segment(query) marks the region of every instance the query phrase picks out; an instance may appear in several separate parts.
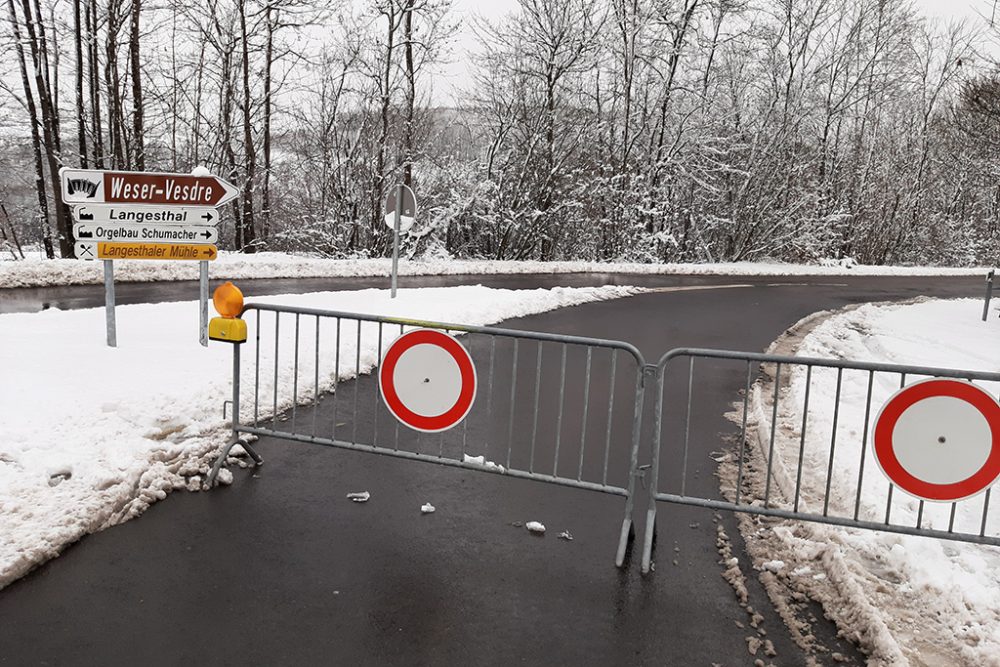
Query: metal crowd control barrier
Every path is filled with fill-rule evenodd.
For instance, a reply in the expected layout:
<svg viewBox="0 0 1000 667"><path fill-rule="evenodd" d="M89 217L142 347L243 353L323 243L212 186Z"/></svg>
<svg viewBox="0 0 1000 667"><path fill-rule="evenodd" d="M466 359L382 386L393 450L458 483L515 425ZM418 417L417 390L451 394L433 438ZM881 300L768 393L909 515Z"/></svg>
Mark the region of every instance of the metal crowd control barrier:
<svg viewBox="0 0 1000 667"><path fill-rule="evenodd" d="M241 358L241 345L234 345L232 439L209 473L213 483L233 446L240 443L257 463L262 461L245 436L266 436L439 464L612 494L626 499L615 564L623 566L632 537L636 478L643 478L648 491L642 572L651 570L658 502L857 528L1000 546L1000 512L990 513L991 492L953 503L925 503L898 491L874 466L869 440L877 410L895 390L926 377L995 383L990 393L1000 392L1000 373L696 349L674 349L650 365L633 345L617 341L250 303L241 315L253 317L249 359ZM418 433L398 424L383 403L374 373L386 348L398 335L412 328L431 328L460 336L478 368L479 390L473 407L459 427L439 434ZM725 430L739 434L732 452L731 479L716 470ZM647 465L639 465L646 398L654 401ZM716 472L724 477L721 496ZM691 422L695 412L708 418Z"/></svg>
<svg viewBox="0 0 1000 667"><path fill-rule="evenodd" d="M644 390L644 358L633 345L606 340L262 304L248 304L240 317L249 318L250 336L241 360L241 345L234 345L232 440L209 474L213 482L233 446L239 442L256 462L261 461L245 436L266 436L476 470L621 496L626 500L615 563L621 568L634 533L632 521ZM479 375L477 397L463 424L447 432L426 435L400 426L382 402L375 371L388 345L404 330L430 328L458 335L472 355Z"/></svg>
<svg viewBox="0 0 1000 667"><path fill-rule="evenodd" d="M972 498L950 503L923 502L897 491L877 469L873 471L869 441L878 409L891 394L909 383L928 378L947 378L1000 384L1000 373L696 349L674 349L657 364L651 469L648 478L649 501L643 542L642 571L650 570L656 531L656 501L842 526L1000 546L1000 512L990 513L991 490ZM710 431L692 431L692 413L697 410L714 411L720 416L732 407L730 427L738 427L735 468L724 497L720 498L716 478L691 475L700 465L707 465L713 450L721 450L720 434L727 424L712 424ZM713 377L712 391L727 385L733 392L723 400L702 390L701 377ZM675 370L680 372L682 382L672 382ZM742 391L742 402L730 404ZM1000 385L989 387L995 396Z"/></svg>

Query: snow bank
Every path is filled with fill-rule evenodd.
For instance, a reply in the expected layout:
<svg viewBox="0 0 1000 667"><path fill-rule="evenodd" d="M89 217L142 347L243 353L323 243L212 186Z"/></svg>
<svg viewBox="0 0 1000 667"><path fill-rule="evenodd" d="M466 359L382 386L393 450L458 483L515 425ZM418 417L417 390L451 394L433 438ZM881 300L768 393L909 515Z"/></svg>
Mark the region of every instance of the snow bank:
<svg viewBox="0 0 1000 667"><path fill-rule="evenodd" d="M800 562L774 567L780 560L761 564L765 569L803 572L820 562L840 591L823 602L834 615L869 627L858 628L858 635L877 638L882 645L868 647L880 655L903 655L910 664L1000 667L1000 549L933 539L812 525L808 531L773 531L766 539L781 538ZM797 355L982 370L1000 369L1000 323L994 313L987 324L980 321L981 301L973 300L929 300L907 305L867 305L832 316L814 327L798 346ZM866 472L860 487L860 520L883 521L889 484L876 465L871 448L861 448L868 380L867 373L845 371L837 427L837 446L832 469L830 515L852 516L858 492L858 472L863 456ZM834 424L832 418L836 387L836 371L813 369L802 481L802 502L809 511L822 511ZM798 463L806 373L799 367L792 373L790 386L782 396L776 445L775 479L787 497ZM981 496L957 503L955 530L979 534L985 497ZM898 491L892 496L891 515L893 524L916 526L920 510L918 501ZM919 524L924 527L948 530L951 505L925 502ZM873 414L898 387L898 376L878 375L872 388ZM986 535L1000 535L1000 508L992 508L985 526ZM1000 386L979 383L997 396ZM770 406L763 406L763 423L769 422ZM770 400L766 389L757 393L758 399ZM890 664L907 664L896 657Z"/></svg>
<svg viewBox="0 0 1000 667"><path fill-rule="evenodd" d="M197 304L191 302L118 307L118 349L104 347L104 309L0 315L0 562L0 588L84 535L133 518L174 489L197 488L227 434L221 414L223 401L229 397L232 354L228 345L214 343L207 349L197 343ZM372 290L271 297L256 301L483 325L562 307L634 294L639 290L615 287L518 291L470 287L400 290L400 298L390 302L386 291ZM378 338L366 340L374 349ZM375 349L362 352L373 359Z"/></svg>
<svg viewBox="0 0 1000 667"><path fill-rule="evenodd" d="M633 263L505 261L438 259L403 260L399 266L400 275L459 275L597 273L711 275L825 276L848 275L883 276L887 275L944 276L985 275L987 268L907 267L867 266L828 262L821 265L806 265L746 262L705 264L649 264ZM223 252L211 266L210 272L213 279L245 280L259 278L311 278L389 276L391 262L387 259L336 260L273 252L251 255ZM103 278L102 263L73 260L41 260L36 254L24 261L0 261L0 288L102 283ZM197 263L179 262L115 261L116 280L130 282L198 280Z"/></svg>

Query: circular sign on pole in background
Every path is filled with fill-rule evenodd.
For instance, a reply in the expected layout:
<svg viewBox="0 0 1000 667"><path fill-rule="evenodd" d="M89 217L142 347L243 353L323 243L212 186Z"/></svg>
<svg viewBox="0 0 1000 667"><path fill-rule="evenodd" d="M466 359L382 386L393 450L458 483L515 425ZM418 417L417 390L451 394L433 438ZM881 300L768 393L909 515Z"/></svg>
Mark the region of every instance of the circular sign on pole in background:
<svg viewBox="0 0 1000 667"><path fill-rule="evenodd" d="M418 431L433 433L448 430L461 422L471 409L476 395L477 377L471 356L456 338L440 331L429 329L418 329L402 334L388 347L382 360L378 375L380 391L387 407L400 422Z"/></svg>
<svg viewBox="0 0 1000 667"><path fill-rule="evenodd" d="M400 233L408 231L414 225L417 210L417 206L415 196L412 190L407 186L404 185L391 188L386 198L385 209L386 213L384 219L387 226L391 229L395 229L395 212L397 208L397 190L402 190L402 200L400 210Z"/></svg>
<svg viewBox="0 0 1000 667"><path fill-rule="evenodd" d="M876 420L873 436L873 448L876 460L886 476L900 489L922 500L948 502L969 498L987 489L1000 477L1000 403L990 394L970 382L944 379L931 379L915 383L899 390L883 405Z"/></svg>

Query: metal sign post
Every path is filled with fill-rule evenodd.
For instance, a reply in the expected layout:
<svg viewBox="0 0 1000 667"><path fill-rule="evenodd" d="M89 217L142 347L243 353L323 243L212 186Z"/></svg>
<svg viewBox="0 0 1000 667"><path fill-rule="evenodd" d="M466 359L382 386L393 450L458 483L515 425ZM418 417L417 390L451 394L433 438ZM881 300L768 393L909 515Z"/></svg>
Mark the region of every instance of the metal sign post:
<svg viewBox="0 0 1000 667"><path fill-rule="evenodd" d="M385 206L386 210L385 221L388 227L393 230L393 248L391 278L391 298L395 298L398 284L398 269L399 235L409 230L415 221L416 211L416 199L411 189L407 185L400 184L388 194Z"/></svg>
<svg viewBox="0 0 1000 667"><path fill-rule="evenodd" d="M200 296L199 300L200 310L200 325L199 336L200 344L204 347L208 347L208 306L209 284L209 261L199 261Z"/></svg>
<svg viewBox="0 0 1000 667"><path fill-rule="evenodd" d="M115 305L115 292L114 285L113 264L113 260L104 260L104 278L105 286L107 345L110 347L117 347Z"/></svg>
<svg viewBox="0 0 1000 667"><path fill-rule="evenodd" d="M393 248L391 278L391 299L396 297L398 278L398 262L399 242L401 211L401 206L395 206L393 215L394 219L393 227L394 231L393 236ZM403 186L401 183L397 188L397 194L396 201L401 203L403 196Z"/></svg>
<svg viewBox="0 0 1000 667"><path fill-rule="evenodd" d="M992 297L994 277L994 270L992 270L987 274L986 285L986 294L982 318L983 322L987 321L990 302Z"/></svg>

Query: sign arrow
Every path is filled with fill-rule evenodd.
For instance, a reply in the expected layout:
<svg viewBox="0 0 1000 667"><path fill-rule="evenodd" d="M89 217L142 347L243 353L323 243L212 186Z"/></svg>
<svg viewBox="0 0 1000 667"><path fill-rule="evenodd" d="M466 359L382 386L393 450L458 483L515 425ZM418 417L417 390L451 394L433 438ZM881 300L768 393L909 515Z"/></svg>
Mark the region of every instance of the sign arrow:
<svg viewBox="0 0 1000 667"><path fill-rule="evenodd" d="M206 222L210 223L213 218L211 212L209 212L202 216L201 216Z"/></svg>

